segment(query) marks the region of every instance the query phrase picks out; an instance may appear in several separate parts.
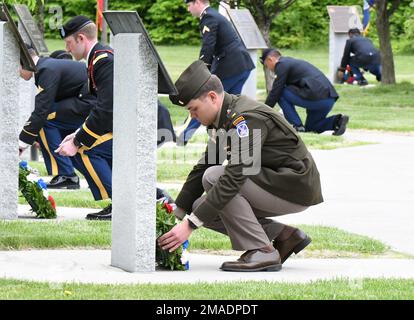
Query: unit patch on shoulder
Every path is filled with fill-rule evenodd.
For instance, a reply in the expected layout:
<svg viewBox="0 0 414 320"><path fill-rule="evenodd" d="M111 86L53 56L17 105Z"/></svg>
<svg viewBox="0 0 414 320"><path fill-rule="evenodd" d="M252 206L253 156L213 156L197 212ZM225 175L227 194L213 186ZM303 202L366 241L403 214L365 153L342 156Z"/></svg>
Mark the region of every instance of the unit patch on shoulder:
<svg viewBox="0 0 414 320"><path fill-rule="evenodd" d="M203 34L206 32L210 32L210 29L206 26L205 25L202 31L202 35Z"/></svg>
<svg viewBox="0 0 414 320"><path fill-rule="evenodd" d="M248 137L249 135L249 129L247 125L246 121L240 121L236 126L237 133L240 138Z"/></svg>

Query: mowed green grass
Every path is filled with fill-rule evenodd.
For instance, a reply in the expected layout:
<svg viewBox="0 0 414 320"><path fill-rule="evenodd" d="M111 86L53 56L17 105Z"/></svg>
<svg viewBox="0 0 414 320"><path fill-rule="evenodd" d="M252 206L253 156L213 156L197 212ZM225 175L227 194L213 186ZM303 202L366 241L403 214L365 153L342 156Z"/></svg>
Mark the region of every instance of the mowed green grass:
<svg viewBox="0 0 414 320"><path fill-rule="evenodd" d="M316 281L305 284L261 282L215 283L179 284L160 285L156 284L126 285L107 285L67 283L55 283L33 282L16 280L0 279L0 300L12 299L21 300L90 300L94 299L105 300L165 300L188 300L302 300L414 300L414 279L357 279L353 280L343 279L328 281Z"/></svg>
<svg viewBox="0 0 414 320"><path fill-rule="evenodd" d="M28 221L21 220L17 221L0 221L0 250L15 250L57 248L94 248L109 249L111 245L111 222L78 220L56 221ZM333 227L299 225L313 240L306 250L317 252L319 256L324 256L323 251L329 252L335 251L338 256L348 256L355 254L364 256L373 255L381 255L389 251L389 247L381 242L367 237L347 232ZM190 250L231 250L231 244L228 237L224 235L205 228L201 228L193 233L190 239Z"/></svg>
<svg viewBox="0 0 414 320"><path fill-rule="evenodd" d="M394 58L398 85L394 86L386 86L378 85L373 75L367 74L368 81L376 87L371 88L343 85L335 85L340 97L330 114L345 113L352 117L348 128L355 129L363 129L407 132L414 131L414 70L413 55L395 54ZM173 81L175 81L190 63L198 58L199 46L157 46L158 51ZM306 60L313 64L327 75L329 67L328 48L315 48L303 50L282 50L283 55ZM161 101L168 106L175 126L181 125L187 115L186 109L172 105L167 97L161 97ZM266 97L264 91L264 77L261 64L258 63L257 71L258 91L258 100L264 101ZM50 50L63 49L64 43L60 40L48 40L47 42ZM297 108L303 120L306 116L302 108Z"/></svg>

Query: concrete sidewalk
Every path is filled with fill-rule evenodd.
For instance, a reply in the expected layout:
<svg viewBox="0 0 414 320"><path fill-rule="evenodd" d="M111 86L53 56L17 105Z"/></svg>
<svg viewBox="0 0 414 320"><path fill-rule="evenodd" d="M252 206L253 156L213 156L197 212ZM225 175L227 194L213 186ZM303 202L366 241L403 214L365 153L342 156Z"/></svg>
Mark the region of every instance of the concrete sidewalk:
<svg viewBox="0 0 414 320"><path fill-rule="evenodd" d="M363 278L414 278L414 260L391 259L289 259L284 265L282 270L278 272L258 272L248 273L224 272L219 270L220 265L225 261L231 261L238 258L233 256L201 255L190 255L190 271L158 271L151 273L129 273L110 266L110 250L32 250L9 252L0 250L0 278L8 278L37 281L56 282L70 282L108 284L131 284L156 283L160 284L179 283L192 283L203 282L214 283L221 282L254 281L285 282L306 283L311 281L344 278L357 282Z"/></svg>
<svg viewBox="0 0 414 320"><path fill-rule="evenodd" d="M367 131L348 131L345 135L346 139L373 142L377 144L331 150L313 150L312 153L320 171L324 198L326 202L310 208L302 213L278 217L279 221L290 224L313 224L333 226L380 240L392 246L395 250L414 255L414 135L406 134L395 134ZM87 213L98 211L98 209L58 208L59 219L84 219ZM29 211L27 206L19 206L19 213L22 217Z"/></svg>
<svg viewBox="0 0 414 320"><path fill-rule="evenodd" d="M85 220L86 214L97 212L103 209L83 208L59 207L57 209L57 216L56 221L71 220ZM41 222L49 221L53 221L55 220L40 219L36 219L36 215L31 212L31 207L28 205L18 205L18 214L19 220L33 220Z"/></svg>
<svg viewBox="0 0 414 320"><path fill-rule="evenodd" d="M392 246L393 249L410 254L414 254L414 135L351 131L346 133L346 138L364 141L379 142L377 144L348 148L343 148L326 151L317 149L312 152L320 172L325 203L310 208L302 213L284 216L277 219L283 223L304 224L315 224L333 226L380 240Z"/></svg>

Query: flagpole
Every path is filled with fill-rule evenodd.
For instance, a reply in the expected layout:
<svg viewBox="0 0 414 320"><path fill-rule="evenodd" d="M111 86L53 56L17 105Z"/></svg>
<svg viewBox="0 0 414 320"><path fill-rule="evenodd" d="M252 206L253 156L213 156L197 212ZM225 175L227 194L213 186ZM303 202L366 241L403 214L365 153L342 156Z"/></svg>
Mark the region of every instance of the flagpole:
<svg viewBox="0 0 414 320"><path fill-rule="evenodd" d="M104 18L102 20L102 25L101 42L104 45L108 44L107 43L107 24ZM104 0L104 11L107 11L108 9L108 4L109 0Z"/></svg>

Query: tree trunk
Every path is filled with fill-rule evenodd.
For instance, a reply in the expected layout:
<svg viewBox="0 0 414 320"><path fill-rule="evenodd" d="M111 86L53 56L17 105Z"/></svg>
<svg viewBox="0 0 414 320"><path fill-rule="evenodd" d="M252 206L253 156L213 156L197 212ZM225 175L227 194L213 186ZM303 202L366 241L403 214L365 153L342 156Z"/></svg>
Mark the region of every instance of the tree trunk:
<svg viewBox="0 0 414 320"><path fill-rule="evenodd" d="M382 84L396 84L395 69L391 41L389 19L389 13L387 9L387 0L380 0L376 2L376 9L377 13L376 24L378 32L380 47L381 54L382 76Z"/></svg>
<svg viewBox="0 0 414 320"><path fill-rule="evenodd" d="M45 29L44 25L45 13L45 6L43 2L44 1L38 0L36 2L36 11L35 13L37 20L38 27L41 33L44 35Z"/></svg>
<svg viewBox="0 0 414 320"><path fill-rule="evenodd" d="M280 13L285 10L296 1L294 0L275 0L271 1L267 0L246 0L237 2L245 5L245 7L249 9L253 16L261 32L268 47L272 47L270 36L270 30L272 22L277 16ZM274 79L274 75L273 71L267 70L264 66L264 70L266 85L266 89L267 93L271 90L273 83Z"/></svg>
<svg viewBox="0 0 414 320"><path fill-rule="evenodd" d="M271 91L273 85L274 79L274 73L273 71L268 69L263 65L263 67L265 79L266 90L267 94ZM269 23L265 23L261 30L263 34L264 39L268 47L271 48L272 46L270 38L270 32L271 22L267 22Z"/></svg>

